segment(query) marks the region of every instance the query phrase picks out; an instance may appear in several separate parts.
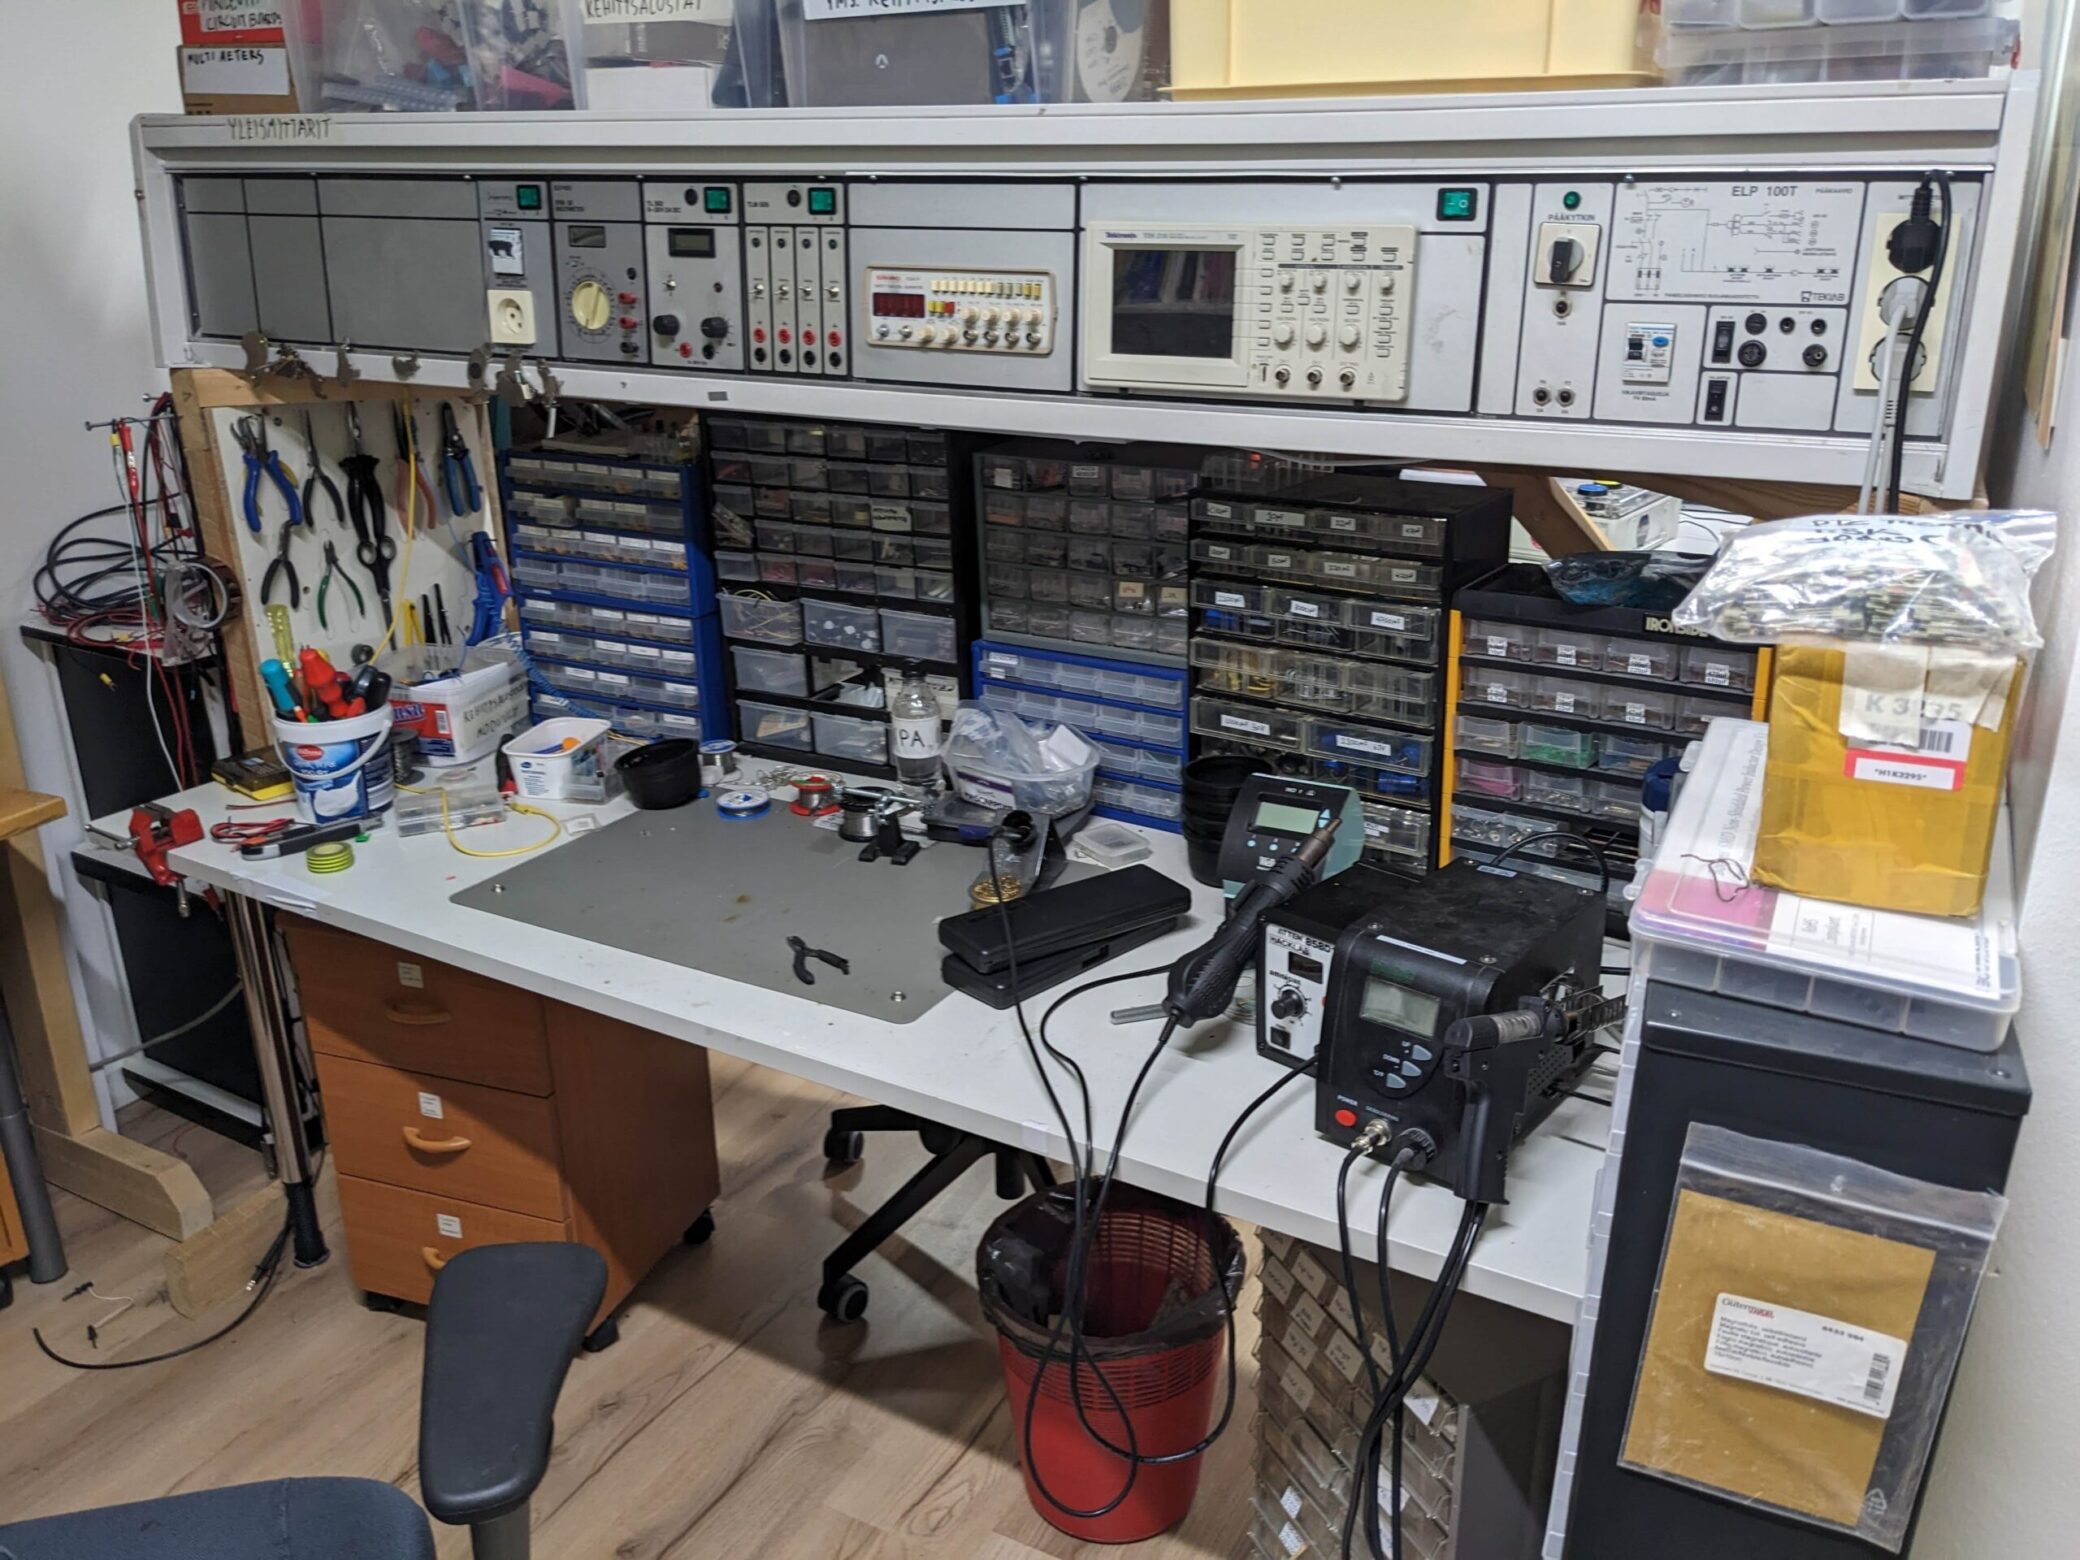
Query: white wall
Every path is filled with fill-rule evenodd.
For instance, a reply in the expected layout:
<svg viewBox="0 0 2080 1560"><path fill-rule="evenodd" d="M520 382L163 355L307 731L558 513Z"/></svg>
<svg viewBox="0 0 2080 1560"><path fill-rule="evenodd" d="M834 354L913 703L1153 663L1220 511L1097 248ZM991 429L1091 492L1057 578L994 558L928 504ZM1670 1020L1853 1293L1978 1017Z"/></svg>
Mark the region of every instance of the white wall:
<svg viewBox="0 0 2080 1560"><path fill-rule="evenodd" d="M72 815L40 833L47 860L58 864L80 840L83 803L70 776L69 749L49 672L15 631L35 611L31 582L48 540L71 518L117 500L105 434L86 433L83 423L142 412L141 398L166 388L150 346L127 128L134 113L179 110L176 0L97 0L56 11L15 0L0 0L0 58L14 63L0 101L0 281L12 301L7 342L0 361L0 657L30 787L67 796ZM105 913L66 872L52 872L53 887L66 897L67 929L91 1045L112 1049L130 1041L134 1027L116 979Z"/></svg>

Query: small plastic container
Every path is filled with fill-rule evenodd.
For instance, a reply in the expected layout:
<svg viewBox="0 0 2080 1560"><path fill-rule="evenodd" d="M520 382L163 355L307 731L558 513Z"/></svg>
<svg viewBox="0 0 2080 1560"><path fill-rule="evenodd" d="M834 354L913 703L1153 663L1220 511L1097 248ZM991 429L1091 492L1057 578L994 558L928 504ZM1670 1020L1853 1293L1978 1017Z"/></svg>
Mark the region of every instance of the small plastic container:
<svg viewBox="0 0 2080 1560"><path fill-rule="evenodd" d="M806 697L809 691L805 656L799 653L786 653L739 646L732 649L736 688L741 693L767 694Z"/></svg>
<svg viewBox="0 0 2080 1560"><path fill-rule="evenodd" d="M872 533L834 528L832 532L832 556L840 561L857 563L864 562L870 563L875 559L876 538Z"/></svg>
<svg viewBox="0 0 2080 1560"><path fill-rule="evenodd" d="M1594 767L1596 759L1596 740L1593 734L1572 728L1524 722L1518 734L1518 748L1516 756L1526 761L1583 769Z"/></svg>
<svg viewBox="0 0 2080 1560"><path fill-rule="evenodd" d="M913 600L917 597L917 574L913 568L905 567L876 566L876 591L882 598Z"/></svg>
<svg viewBox="0 0 2080 1560"><path fill-rule="evenodd" d="M1183 815L1181 791L1107 777L1102 771L1094 779L1091 793L1094 804L1101 809L1111 809L1168 822L1179 821Z"/></svg>
<svg viewBox="0 0 2080 1560"><path fill-rule="evenodd" d="M784 456L754 457L748 461L750 480L754 488L767 487L784 489L790 486L793 467L792 462ZM784 430L781 435L784 443Z"/></svg>
<svg viewBox="0 0 2080 1560"><path fill-rule="evenodd" d="M1604 665L1606 639L1604 635L1541 627L1538 631L1533 658L1537 664L1567 669L1598 670Z"/></svg>
<svg viewBox="0 0 2080 1560"><path fill-rule="evenodd" d="M1079 535L1103 536L1111 534L1111 505L1107 500L1071 497L1065 501L1064 522L1066 530Z"/></svg>
<svg viewBox="0 0 2080 1560"><path fill-rule="evenodd" d="M1560 676L1540 676L1534 680L1529 707L1538 712L1586 720L1597 720L1603 717L1607 694L1622 694L1623 690L1613 689L1601 684ZM1476 680L1472 668L1468 668L1469 681Z"/></svg>
<svg viewBox="0 0 2080 1560"><path fill-rule="evenodd" d="M1611 781L1605 780L1589 780L1587 787L1587 804L1589 812L1594 816L1629 822L1637 822L1642 799L1642 786L1638 780Z"/></svg>
<svg viewBox="0 0 2080 1560"><path fill-rule="evenodd" d="M993 597L988 603L988 618L987 627L990 632L1023 634L1031 631L1029 604L1022 600Z"/></svg>
<svg viewBox="0 0 2080 1560"><path fill-rule="evenodd" d="M1684 647L1681 660L1681 679L1684 683L1747 692L1754 688L1755 655L1752 650L1716 645L1694 645Z"/></svg>
<svg viewBox="0 0 2080 1560"><path fill-rule="evenodd" d="M1578 813L1586 813L1590 810L1588 782L1578 777L1557 775L1537 770L1519 770L1522 800L1529 804Z"/></svg>
<svg viewBox="0 0 2080 1560"><path fill-rule="evenodd" d="M830 459L825 462L825 477L828 488L834 493L866 495L871 492L872 473L877 468L865 462L844 461Z"/></svg>
<svg viewBox="0 0 2080 1560"><path fill-rule="evenodd" d="M732 639L782 645L799 644L803 637L802 605L797 602L775 601L761 597L724 594L717 597L724 635Z"/></svg>
<svg viewBox="0 0 2080 1560"><path fill-rule="evenodd" d="M797 522L825 527L831 523L832 511L832 496L828 492L797 489L790 494L790 517Z"/></svg>
<svg viewBox="0 0 2080 1560"><path fill-rule="evenodd" d="M1022 597L1028 594L1029 571L1021 565L991 562L984 565L984 583L986 592L993 597Z"/></svg>
<svg viewBox="0 0 2080 1560"><path fill-rule="evenodd" d="M1067 640L1070 632L1069 610L1065 605L1043 604L1036 601L1029 611L1028 632L1038 637Z"/></svg>
<svg viewBox="0 0 2080 1560"><path fill-rule="evenodd" d="M1464 706L1487 704L1525 710L1532 709L1534 690L1541 680L1528 673L1495 666L1461 662L1461 701Z"/></svg>
<svg viewBox="0 0 2080 1560"><path fill-rule="evenodd" d="M1124 501L1114 500L1109 509L1111 535L1128 540L1147 540L1153 535L1154 505L1147 502Z"/></svg>
<svg viewBox="0 0 2080 1560"><path fill-rule="evenodd" d="M739 741L767 747L806 752L814 748L810 714L804 711L740 699L737 704Z"/></svg>
<svg viewBox="0 0 2080 1560"><path fill-rule="evenodd" d="M1463 757L1457 763L1457 788L1467 794L1501 800L1522 800L1522 773L1512 764Z"/></svg>
<svg viewBox="0 0 2080 1560"><path fill-rule="evenodd" d="M950 664L957 657L956 626L951 618L883 608L880 613L880 638L887 653L894 656Z"/></svg>
<svg viewBox="0 0 2080 1560"><path fill-rule="evenodd" d="M1673 729L1681 736L1702 736L1712 721L1724 718L1742 718L1744 712L1726 702L1691 696L1679 698Z"/></svg>
<svg viewBox="0 0 2080 1560"><path fill-rule="evenodd" d="M1517 756L1518 722L1461 714L1455 724L1455 744L1461 752L1471 751L1509 758Z"/></svg>
<svg viewBox="0 0 2080 1560"><path fill-rule="evenodd" d="M1344 661L1340 663L1351 714L1428 727L1436 716L1435 674L1367 662Z"/></svg>
<svg viewBox="0 0 2080 1560"><path fill-rule="evenodd" d="M817 752L833 759L871 764L887 763L889 725L885 722L846 715L819 712L811 712L813 744Z"/></svg>
<svg viewBox="0 0 2080 1560"><path fill-rule="evenodd" d="M1194 696L1191 705L1192 728L1200 733L1296 751L1301 750L1306 738L1306 721L1297 714L1267 706L1248 705L1217 699Z"/></svg>
<svg viewBox="0 0 2080 1560"><path fill-rule="evenodd" d="M1320 757L1343 760L1380 770L1415 776L1428 775L1434 751L1434 738L1375 727L1358 726L1336 718L1314 717L1307 722L1306 750Z"/></svg>
<svg viewBox="0 0 2080 1560"><path fill-rule="evenodd" d="M800 603L803 641L811 645L862 653L877 652L881 647L881 636L875 609L831 601L807 599Z"/></svg>
<svg viewBox="0 0 2080 1560"><path fill-rule="evenodd" d="M1529 664L1537 659L1538 630L1530 625L1467 618L1464 624L1463 643L1466 653L1495 660L1517 661Z"/></svg>
<svg viewBox="0 0 2080 1560"><path fill-rule="evenodd" d="M1607 733L1600 736L1597 755L1597 768L1602 771L1635 775L1642 775L1671 751L1667 745L1653 740L1614 733Z"/></svg>
<svg viewBox="0 0 2080 1560"><path fill-rule="evenodd" d="M986 495L1024 491L1029 486L1027 461L1019 454L984 451L976 456L977 475Z"/></svg>
<svg viewBox="0 0 2080 1560"><path fill-rule="evenodd" d="M1375 802L1365 802L1363 806L1365 849L1368 854L1428 865L1432 862L1433 822L1427 814Z"/></svg>
<svg viewBox="0 0 2080 1560"><path fill-rule="evenodd" d="M1737 24L1744 29L1758 30L1812 26L1816 20L1816 0L1737 0Z"/></svg>
<svg viewBox="0 0 2080 1560"><path fill-rule="evenodd" d="M910 567L915 565L915 544L908 535L875 534L871 537L872 545L872 559L877 565Z"/></svg>
<svg viewBox="0 0 2080 1560"><path fill-rule="evenodd" d="M1105 498L1111 494L1111 484L1109 463L1102 461L1057 462L1060 473L1059 481L1051 485L1064 486L1071 495Z"/></svg>
<svg viewBox="0 0 2080 1560"><path fill-rule="evenodd" d="M1605 645L1603 668L1607 672L1658 681L1673 681L1677 676L1679 647L1670 643L1613 637Z"/></svg>
<svg viewBox="0 0 2080 1560"><path fill-rule="evenodd" d="M1056 492L1028 493L1025 498L1025 523L1032 528L1059 531L1067 529L1070 502L1066 495Z"/></svg>
<svg viewBox="0 0 2080 1560"><path fill-rule="evenodd" d="M1109 612L1088 609L1070 611L1068 637L1072 642L1087 646L1111 646L1113 642L1112 616Z"/></svg>
<svg viewBox="0 0 2080 1560"><path fill-rule="evenodd" d="M753 513L759 517L771 519L786 519L792 516L792 497L790 491L783 487L760 486L752 489Z"/></svg>
<svg viewBox="0 0 2080 1560"><path fill-rule="evenodd" d="M1070 538L1058 533L1026 532L1024 538L1023 556L1026 563L1037 568L1064 569L1068 562Z"/></svg>
<svg viewBox="0 0 2080 1560"><path fill-rule="evenodd" d="M1625 688L1611 687L1606 689L1606 700L1602 719L1610 723L1643 726L1663 730L1674 730L1679 702L1677 695L1650 688Z"/></svg>
<svg viewBox="0 0 2080 1560"><path fill-rule="evenodd" d="M793 555L762 552L757 555L759 580L764 583L792 586L799 583L799 569L797 560Z"/></svg>
<svg viewBox="0 0 2080 1560"><path fill-rule="evenodd" d="M848 594L871 595L878 590L878 572L871 562L849 561L837 561L832 564L831 588Z"/></svg>
<svg viewBox="0 0 2080 1560"><path fill-rule="evenodd" d="M1265 612L1268 594L1265 586L1217 580L1193 580L1190 585L1190 604L1197 608L1254 614Z"/></svg>
<svg viewBox="0 0 2080 1560"><path fill-rule="evenodd" d="M1108 573L1112 570L1113 544L1108 539L1083 536L1073 536L1068 539L1065 551L1066 566L1073 570Z"/></svg>

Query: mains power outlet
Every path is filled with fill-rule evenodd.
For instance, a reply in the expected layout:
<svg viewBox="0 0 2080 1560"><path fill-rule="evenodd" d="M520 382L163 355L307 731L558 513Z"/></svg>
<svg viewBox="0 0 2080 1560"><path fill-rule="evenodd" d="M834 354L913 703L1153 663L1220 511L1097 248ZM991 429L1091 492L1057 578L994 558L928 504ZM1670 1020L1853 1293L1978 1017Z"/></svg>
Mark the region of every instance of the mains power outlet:
<svg viewBox="0 0 2080 1560"><path fill-rule="evenodd" d="M528 290L493 289L487 295L490 340L494 345L524 347L536 345L537 327L534 299Z"/></svg>
<svg viewBox="0 0 2080 1560"><path fill-rule="evenodd" d="M1880 312L1885 291L1906 276L1893 265L1887 253L1887 240L1894 229L1910 215L1902 208L1882 214L1868 230L1867 274L1869 279L1858 314L1859 342L1854 368L1856 390L1875 393L1880 388L1873 364L1886 330ZM1948 317L1958 275L1968 258L1962 240L1968 228L1959 215L1953 215L1949 253L1922 338L1918 372L1914 374L1908 389L1915 395L1931 395L1937 385L1947 336Z"/></svg>

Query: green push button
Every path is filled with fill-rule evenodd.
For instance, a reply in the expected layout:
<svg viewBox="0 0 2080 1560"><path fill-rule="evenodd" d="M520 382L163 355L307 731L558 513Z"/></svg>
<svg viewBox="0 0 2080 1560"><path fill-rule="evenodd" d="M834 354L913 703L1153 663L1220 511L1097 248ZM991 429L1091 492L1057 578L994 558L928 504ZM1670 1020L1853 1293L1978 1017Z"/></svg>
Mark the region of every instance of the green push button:
<svg viewBox="0 0 2080 1560"><path fill-rule="evenodd" d="M1472 188L1443 188L1438 193L1437 216L1440 221L1471 221L1477 218L1477 191Z"/></svg>
<svg viewBox="0 0 2080 1560"><path fill-rule="evenodd" d="M808 210L811 215L835 215L837 208L837 195L834 188L813 188L808 191Z"/></svg>
<svg viewBox="0 0 2080 1560"><path fill-rule="evenodd" d="M725 187L705 187L703 194L703 208L705 213L715 215L728 215L732 208L732 191Z"/></svg>
<svg viewBox="0 0 2080 1560"><path fill-rule="evenodd" d="M533 184L521 184L516 187L515 194L517 208L523 211L538 211L542 209L543 201L543 194L541 186Z"/></svg>

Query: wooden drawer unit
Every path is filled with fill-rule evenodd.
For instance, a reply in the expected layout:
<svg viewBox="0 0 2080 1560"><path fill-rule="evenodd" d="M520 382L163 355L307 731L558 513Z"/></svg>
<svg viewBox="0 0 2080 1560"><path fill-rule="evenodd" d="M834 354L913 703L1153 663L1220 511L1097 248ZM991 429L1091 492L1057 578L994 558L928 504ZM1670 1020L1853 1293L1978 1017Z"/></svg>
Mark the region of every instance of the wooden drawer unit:
<svg viewBox="0 0 2080 1560"><path fill-rule="evenodd" d="M330 1140L342 1173L397 1186L467 1200L559 1222L566 1217L553 1100L321 1055L318 1068Z"/></svg>
<svg viewBox="0 0 2080 1560"><path fill-rule="evenodd" d="M536 1241L564 1241L572 1238L568 1225L426 1192L414 1191L341 1173L337 1180L355 1283L367 1292L419 1304L428 1301L438 1268L460 1251L479 1245Z"/></svg>
<svg viewBox="0 0 2080 1560"><path fill-rule="evenodd" d="M311 1045L316 1052L536 1095L552 1092L542 1000L531 993L325 927L285 917L281 921L298 978Z"/></svg>
<svg viewBox="0 0 2080 1560"><path fill-rule="evenodd" d="M471 1244L569 1239L591 1245L608 1260L604 1319L710 1206L719 1188L707 1054L703 1049L339 931L283 915L279 918L296 976L338 1172L347 1243L356 1283L374 1295L424 1302L441 1261Z"/></svg>

